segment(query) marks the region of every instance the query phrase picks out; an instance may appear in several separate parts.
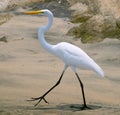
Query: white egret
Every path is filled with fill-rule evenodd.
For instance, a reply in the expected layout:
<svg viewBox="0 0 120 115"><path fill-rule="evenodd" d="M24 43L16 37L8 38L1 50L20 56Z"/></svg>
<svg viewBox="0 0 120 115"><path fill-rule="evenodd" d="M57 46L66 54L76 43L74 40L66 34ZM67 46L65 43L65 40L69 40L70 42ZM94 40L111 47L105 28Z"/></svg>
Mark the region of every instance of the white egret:
<svg viewBox="0 0 120 115"><path fill-rule="evenodd" d="M76 70L77 68L84 69L88 69L93 71L100 75L102 77L104 77L104 73L102 69L86 54L83 50L76 46L69 43L63 42L59 43L55 45L52 45L47 42L44 37L45 32L48 30L49 30L53 23L53 16L52 12L46 9L42 10L32 11L25 12L25 14L43 14L47 16L48 17L48 21L47 25L43 26L38 29L38 36L40 43L44 49L45 49L49 52L61 59L64 63L65 65L61 75L59 79L53 87L51 88L45 93L41 96L37 98L31 98L30 102L31 101L33 101L38 100L38 101L35 105L35 106L39 104L42 100L46 103L48 103L48 102L45 98L47 94L57 86L59 85L62 78L64 74L64 73L68 67L72 67L71 68L79 81L81 87L83 99L84 104L82 108L82 109L86 109L87 107L85 96L83 84Z"/></svg>

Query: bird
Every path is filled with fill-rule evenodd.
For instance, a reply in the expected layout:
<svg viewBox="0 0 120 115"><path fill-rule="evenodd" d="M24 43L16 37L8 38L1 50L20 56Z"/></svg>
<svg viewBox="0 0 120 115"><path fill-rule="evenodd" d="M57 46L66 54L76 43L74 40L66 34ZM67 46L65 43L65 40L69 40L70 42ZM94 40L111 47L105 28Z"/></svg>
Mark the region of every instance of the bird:
<svg viewBox="0 0 120 115"><path fill-rule="evenodd" d="M46 40L44 36L45 32L49 30L51 27L52 26L54 17L52 12L51 11L47 9L42 9L44 10L27 11L23 13L27 15L33 14L32 15L36 14L37 15L43 15L48 17L48 23L45 25L39 28L38 29L38 38L40 43L43 48L49 52L63 61L64 65L63 70L58 80L53 87L52 87L46 92L42 95L42 96L29 99L28 101L39 101L34 105L37 106L42 100L46 103L49 103L45 98L55 87L59 85L67 68L70 67L75 74L80 84L81 90L82 91L83 103L82 108L83 110L89 108L86 103L85 93L84 90L84 86L81 79L80 78L77 72L77 69L84 69L91 70L97 73L99 76L104 77L104 72L101 68L92 58L88 56L88 54L84 52L81 48L70 43L65 42L61 42L55 45L49 44Z"/></svg>

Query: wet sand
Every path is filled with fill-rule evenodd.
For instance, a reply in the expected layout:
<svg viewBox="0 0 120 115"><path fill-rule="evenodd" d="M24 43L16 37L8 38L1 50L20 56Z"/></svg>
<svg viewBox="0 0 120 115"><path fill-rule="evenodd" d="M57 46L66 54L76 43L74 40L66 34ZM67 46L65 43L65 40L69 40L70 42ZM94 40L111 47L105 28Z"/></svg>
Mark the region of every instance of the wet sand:
<svg viewBox="0 0 120 115"><path fill-rule="evenodd" d="M41 46L37 38L37 30L39 26L41 26L47 22L47 18L45 17L31 16L20 15L12 17L12 19L0 26L0 34L4 35L7 39L7 42L0 41L0 77L0 114L3 115L38 115L42 114L47 115L76 115L80 114L85 115L120 115L120 51L119 53L120 45L120 41L116 39L105 39L102 43L88 44L81 44L80 40L76 40L71 37L64 35L67 31L72 25L67 18L54 18L54 24L49 32L46 33L46 38L49 43L54 44L62 41L66 41L74 44L80 47L100 65L103 69L105 73L105 77L103 78L100 77L93 72L85 70L77 70L84 84L87 103L91 110L82 111L79 107L81 107L83 103L81 91L77 79L71 69L67 70L62 80L61 84L48 95L47 95L46 99L49 103L48 105L42 101L37 107L34 107L35 102L31 102L25 101L32 97L36 97L40 96L51 87L55 84L59 77L62 71L64 65L62 61L45 51Z"/></svg>

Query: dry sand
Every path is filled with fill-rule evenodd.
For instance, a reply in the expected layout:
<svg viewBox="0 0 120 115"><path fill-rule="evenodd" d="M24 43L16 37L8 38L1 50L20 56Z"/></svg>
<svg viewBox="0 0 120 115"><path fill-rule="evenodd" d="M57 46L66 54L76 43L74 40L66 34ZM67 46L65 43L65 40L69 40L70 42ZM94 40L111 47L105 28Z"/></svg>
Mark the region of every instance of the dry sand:
<svg viewBox="0 0 120 115"><path fill-rule="evenodd" d="M29 16L19 15L20 16L15 16L9 21L0 26L0 34L6 37L8 42L4 42L0 41L0 115L54 115L76 115L80 114L85 115L120 115L120 50L120 41L115 39L105 39L103 42L94 44L83 44L78 40L76 41L70 37L66 36L65 34L69 28L74 25L69 23L68 18L55 18L53 26L50 31L46 33L46 37L48 42L55 44L61 41L65 41L70 42L80 47L90 55L103 69L105 73L105 78L101 78L93 72L89 71L77 70L84 84L86 97L88 106L93 109L82 111L79 109L71 107L74 106L78 107L83 104L81 91L77 80L73 72L69 68L66 72L64 76L60 85L49 94L46 98L49 102L49 104L42 102L36 107L34 107L35 102L27 102L26 100L31 97L35 97L40 96L52 86L58 79L63 68L64 64L58 59L45 51L40 45L37 38L37 31L38 27L46 23L47 19L46 17Z"/></svg>

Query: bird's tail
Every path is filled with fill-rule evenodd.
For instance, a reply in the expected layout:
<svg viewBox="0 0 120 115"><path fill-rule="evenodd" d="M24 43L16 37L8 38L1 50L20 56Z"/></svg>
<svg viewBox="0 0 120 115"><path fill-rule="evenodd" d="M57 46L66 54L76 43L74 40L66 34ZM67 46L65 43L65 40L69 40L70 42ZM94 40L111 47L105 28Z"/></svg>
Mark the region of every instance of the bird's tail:
<svg viewBox="0 0 120 115"><path fill-rule="evenodd" d="M100 66L95 63L94 62L94 66L93 71L94 71L99 75L102 77L104 77L104 72L101 68Z"/></svg>

